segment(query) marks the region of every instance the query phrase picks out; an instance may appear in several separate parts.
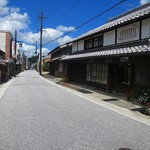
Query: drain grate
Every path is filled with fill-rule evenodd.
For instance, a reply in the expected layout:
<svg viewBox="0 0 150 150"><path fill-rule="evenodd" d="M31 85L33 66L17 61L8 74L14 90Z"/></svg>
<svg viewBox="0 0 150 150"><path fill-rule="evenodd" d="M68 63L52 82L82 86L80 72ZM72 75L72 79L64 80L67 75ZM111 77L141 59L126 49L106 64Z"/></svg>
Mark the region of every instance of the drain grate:
<svg viewBox="0 0 150 150"><path fill-rule="evenodd" d="M135 109L131 109L129 110L136 111L142 111L144 109L142 108L133 108Z"/></svg>
<svg viewBox="0 0 150 150"><path fill-rule="evenodd" d="M113 98L109 98L111 99L102 99L102 100L107 102L112 101L118 101L120 100Z"/></svg>
<svg viewBox="0 0 150 150"><path fill-rule="evenodd" d="M129 110L136 111L137 111L143 114L148 115L150 115L147 113L149 113L146 107L140 107L142 108L137 108L131 109Z"/></svg>
<svg viewBox="0 0 150 150"><path fill-rule="evenodd" d="M93 92L83 89L78 89L76 90L82 93L91 93Z"/></svg>
<svg viewBox="0 0 150 150"><path fill-rule="evenodd" d="M60 82L59 81L55 81L56 84L60 84Z"/></svg>

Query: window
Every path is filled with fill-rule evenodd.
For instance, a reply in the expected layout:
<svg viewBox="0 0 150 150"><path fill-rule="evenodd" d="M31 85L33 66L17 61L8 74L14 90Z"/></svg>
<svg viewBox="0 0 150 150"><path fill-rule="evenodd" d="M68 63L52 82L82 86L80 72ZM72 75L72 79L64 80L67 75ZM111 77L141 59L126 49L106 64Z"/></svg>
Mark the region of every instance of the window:
<svg viewBox="0 0 150 150"><path fill-rule="evenodd" d="M134 25L128 27L126 27L118 31L118 42L124 42L138 39L139 37L139 31L138 26Z"/></svg>
<svg viewBox="0 0 150 150"><path fill-rule="evenodd" d="M107 84L107 78L108 70L107 65L101 64L88 64L87 67L87 78L86 76L87 81L90 81L99 83L103 84Z"/></svg>
<svg viewBox="0 0 150 150"><path fill-rule="evenodd" d="M98 35L100 36L97 36L93 38L87 39L84 41L85 49L88 49L94 47L99 47L103 46L103 35Z"/></svg>
<svg viewBox="0 0 150 150"><path fill-rule="evenodd" d="M98 47L98 40L99 40L97 36L95 39L94 37L94 47Z"/></svg>
<svg viewBox="0 0 150 150"><path fill-rule="evenodd" d="M94 47L98 47L103 46L103 35L101 35L94 38Z"/></svg>
<svg viewBox="0 0 150 150"><path fill-rule="evenodd" d="M92 39L93 38L85 40L85 49L93 48L92 47L92 43L93 45Z"/></svg>
<svg viewBox="0 0 150 150"><path fill-rule="evenodd" d="M140 65L142 66L135 66L135 70L134 75L135 73L134 77L135 75L135 83L142 84L149 84L150 82L150 66L148 65L142 65L144 66Z"/></svg>

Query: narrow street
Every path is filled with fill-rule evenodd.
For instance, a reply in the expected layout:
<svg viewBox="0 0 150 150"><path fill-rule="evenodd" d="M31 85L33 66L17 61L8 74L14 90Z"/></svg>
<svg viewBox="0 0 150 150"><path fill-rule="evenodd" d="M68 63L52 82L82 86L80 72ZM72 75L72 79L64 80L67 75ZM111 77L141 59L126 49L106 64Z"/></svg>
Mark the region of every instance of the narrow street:
<svg viewBox="0 0 150 150"><path fill-rule="evenodd" d="M19 74L4 93L0 100L0 150L118 150L122 148L128 148L134 150L150 150L150 145L149 141L150 137L150 127L122 115L118 113L95 104L79 96L74 94L68 90L61 88L42 79L36 71L32 70L26 71Z"/></svg>

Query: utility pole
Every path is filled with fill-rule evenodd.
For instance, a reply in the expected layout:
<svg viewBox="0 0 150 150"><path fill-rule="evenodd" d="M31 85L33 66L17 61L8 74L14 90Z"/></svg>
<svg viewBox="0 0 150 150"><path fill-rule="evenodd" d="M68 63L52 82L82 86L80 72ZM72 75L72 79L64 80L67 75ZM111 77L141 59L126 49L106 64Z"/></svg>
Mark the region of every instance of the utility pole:
<svg viewBox="0 0 150 150"><path fill-rule="evenodd" d="M38 62L38 58L37 49L37 39L36 41L36 53L35 51L36 55L36 70L38 70L38 64L37 66Z"/></svg>
<svg viewBox="0 0 150 150"><path fill-rule="evenodd" d="M43 25L43 20L45 17L43 15L43 10L41 10L41 13L39 17L40 21L40 57L39 70L40 75L42 75L42 39Z"/></svg>
<svg viewBox="0 0 150 150"><path fill-rule="evenodd" d="M37 39L36 41L36 53L35 51L37 57Z"/></svg>
<svg viewBox="0 0 150 150"><path fill-rule="evenodd" d="M15 30L15 40L14 53L15 58L14 59L14 64L15 62L14 67L14 78L16 75L16 64L17 58L16 53L17 43L16 45L17 39L17 30Z"/></svg>

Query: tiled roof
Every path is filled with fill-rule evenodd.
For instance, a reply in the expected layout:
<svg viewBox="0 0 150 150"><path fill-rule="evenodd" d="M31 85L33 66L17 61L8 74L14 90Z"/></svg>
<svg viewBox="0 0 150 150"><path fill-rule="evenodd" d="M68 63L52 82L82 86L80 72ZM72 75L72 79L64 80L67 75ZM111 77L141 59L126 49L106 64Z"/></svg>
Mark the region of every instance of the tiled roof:
<svg viewBox="0 0 150 150"><path fill-rule="evenodd" d="M135 54L145 52L150 52L150 46L149 44L146 44L142 45L130 46L119 48L115 48L101 51L86 53L72 55L68 55L64 56L61 60L66 60L77 59L84 58L95 57L106 56L110 56L128 54Z"/></svg>
<svg viewBox="0 0 150 150"><path fill-rule="evenodd" d="M114 19L111 21L103 25L88 32L82 35L75 39L76 40L77 40L86 36L102 31L106 29L108 29L112 27L114 27L118 25L120 25L129 21L134 20L143 16L146 15L150 14L150 3L146 4L146 5L141 7L141 10L140 8L135 11L131 11L131 13L128 12L125 16L125 14L120 16L121 17L116 17L118 18Z"/></svg>

